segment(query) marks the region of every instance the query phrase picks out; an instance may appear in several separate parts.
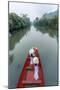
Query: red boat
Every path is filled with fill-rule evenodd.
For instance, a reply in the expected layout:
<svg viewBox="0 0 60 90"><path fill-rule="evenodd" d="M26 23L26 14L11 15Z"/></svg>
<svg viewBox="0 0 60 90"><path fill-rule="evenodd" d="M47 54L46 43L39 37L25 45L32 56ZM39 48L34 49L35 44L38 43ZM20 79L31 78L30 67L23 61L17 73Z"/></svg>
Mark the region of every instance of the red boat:
<svg viewBox="0 0 60 90"><path fill-rule="evenodd" d="M36 48L34 48L36 56L38 57L39 61L38 68L39 66L39 74L38 72L39 76L39 79L37 80L34 79L34 65L31 65L30 62L30 56L28 55L26 59L25 63L20 76L19 79L19 80L16 87L19 88L32 87L41 87L45 85L44 79L43 68L41 62L40 55L39 57L38 49Z"/></svg>

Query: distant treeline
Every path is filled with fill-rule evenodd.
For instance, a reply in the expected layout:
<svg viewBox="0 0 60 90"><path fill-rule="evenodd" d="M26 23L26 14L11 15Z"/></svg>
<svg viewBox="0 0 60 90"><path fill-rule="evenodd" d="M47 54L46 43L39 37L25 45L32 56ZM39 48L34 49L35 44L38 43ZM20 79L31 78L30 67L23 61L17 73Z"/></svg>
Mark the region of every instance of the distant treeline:
<svg viewBox="0 0 60 90"><path fill-rule="evenodd" d="M27 17L27 14L24 14L19 16L15 13L9 13L9 33L13 33L19 30L24 29L28 27L30 27L31 24L30 19L31 18ZM49 17L48 13L46 17L46 15L41 16L43 17L41 18L36 17L34 21L33 20L33 25L36 27L43 27L47 28L45 27L52 29L58 29L58 14L53 16L54 17L49 18Z"/></svg>
<svg viewBox="0 0 60 90"><path fill-rule="evenodd" d="M21 29L23 29L29 27L31 23L29 18L28 18L26 14L25 15L23 14L22 16L18 16L16 13L9 13L9 32L12 33Z"/></svg>
<svg viewBox="0 0 60 90"><path fill-rule="evenodd" d="M52 29L58 29L58 16L54 16L53 18L48 18L44 17L40 19L38 17L35 19L33 24L35 25L33 26L40 27L46 27Z"/></svg>

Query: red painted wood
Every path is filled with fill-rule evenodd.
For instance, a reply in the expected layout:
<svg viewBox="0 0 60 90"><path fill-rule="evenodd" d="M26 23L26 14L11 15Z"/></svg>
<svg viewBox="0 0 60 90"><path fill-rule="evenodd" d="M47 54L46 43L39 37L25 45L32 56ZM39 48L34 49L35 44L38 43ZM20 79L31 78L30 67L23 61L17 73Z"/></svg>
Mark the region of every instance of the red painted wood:
<svg viewBox="0 0 60 90"><path fill-rule="evenodd" d="M34 48L36 56L39 58L39 66L38 64L39 68L39 79L38 80L34 80L34 78L33 74L34 76L33 72L34 74L33 70L33 65L30 65L30 59L29 54L27 57L23 68L18 82L16 87L19 88L23 88L27 86L27 88L29 84L31 88L33 86L31 85L35 85L40 87L45 85L44 78L43 69L40 58L39 54L37 49ZM28 66L32 68L32 70L30 70L29 73L27 69L26 69ZM40 81L40 82L39 83L39 81Z"/></svg>
<svg viewBox="0 0 60 90"><path fill-rule="evenodd" d="M24 85L25 84L26 86L26 83L30 85L31 83L31 85L34 84L32 85L36 84L34 85L39 84L43 82L40 80L35 80L31 81L27 80L28 81L22 81Z"/></svg>

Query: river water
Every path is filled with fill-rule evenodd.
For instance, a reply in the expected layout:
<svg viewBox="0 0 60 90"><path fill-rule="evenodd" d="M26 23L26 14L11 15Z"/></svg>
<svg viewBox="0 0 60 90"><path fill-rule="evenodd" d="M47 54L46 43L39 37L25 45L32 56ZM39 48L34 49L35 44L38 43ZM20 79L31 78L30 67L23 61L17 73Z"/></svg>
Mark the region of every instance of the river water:
<svg viewBox="0 0 60 90"><path fill-rule="evenodd" d="M46 86L57 85L58 77L58 72L57 74L58 70L57 71L58 67L58 64L57 55L58 57L57 52L58 45L57 36L57 29L54 33L54 30L46 29L43 28L37 29L33 26L29 27L31 28L24 30L26 29L22 30L21 30L17 32L9 37L9 68L8 66L9 74L9 78L8 76L9 80L9 88L15 88L17 83L22 69L24 64L25 60L30 48L35 47L37 47L38 48L41 59L41 60L43 67L45 82L45 84Z"/></svg>

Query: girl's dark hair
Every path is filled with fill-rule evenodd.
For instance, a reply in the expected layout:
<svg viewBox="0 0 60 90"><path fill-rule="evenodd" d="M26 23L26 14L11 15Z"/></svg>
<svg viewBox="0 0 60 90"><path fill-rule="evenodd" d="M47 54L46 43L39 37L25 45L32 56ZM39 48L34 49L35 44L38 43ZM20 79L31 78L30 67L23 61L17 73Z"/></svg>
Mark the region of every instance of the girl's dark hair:
<svg viewBox="0 0 60 90"><path fill-rule="evenodd" d="M31 56L32 57L34 57L32 53Z"/></svg>

